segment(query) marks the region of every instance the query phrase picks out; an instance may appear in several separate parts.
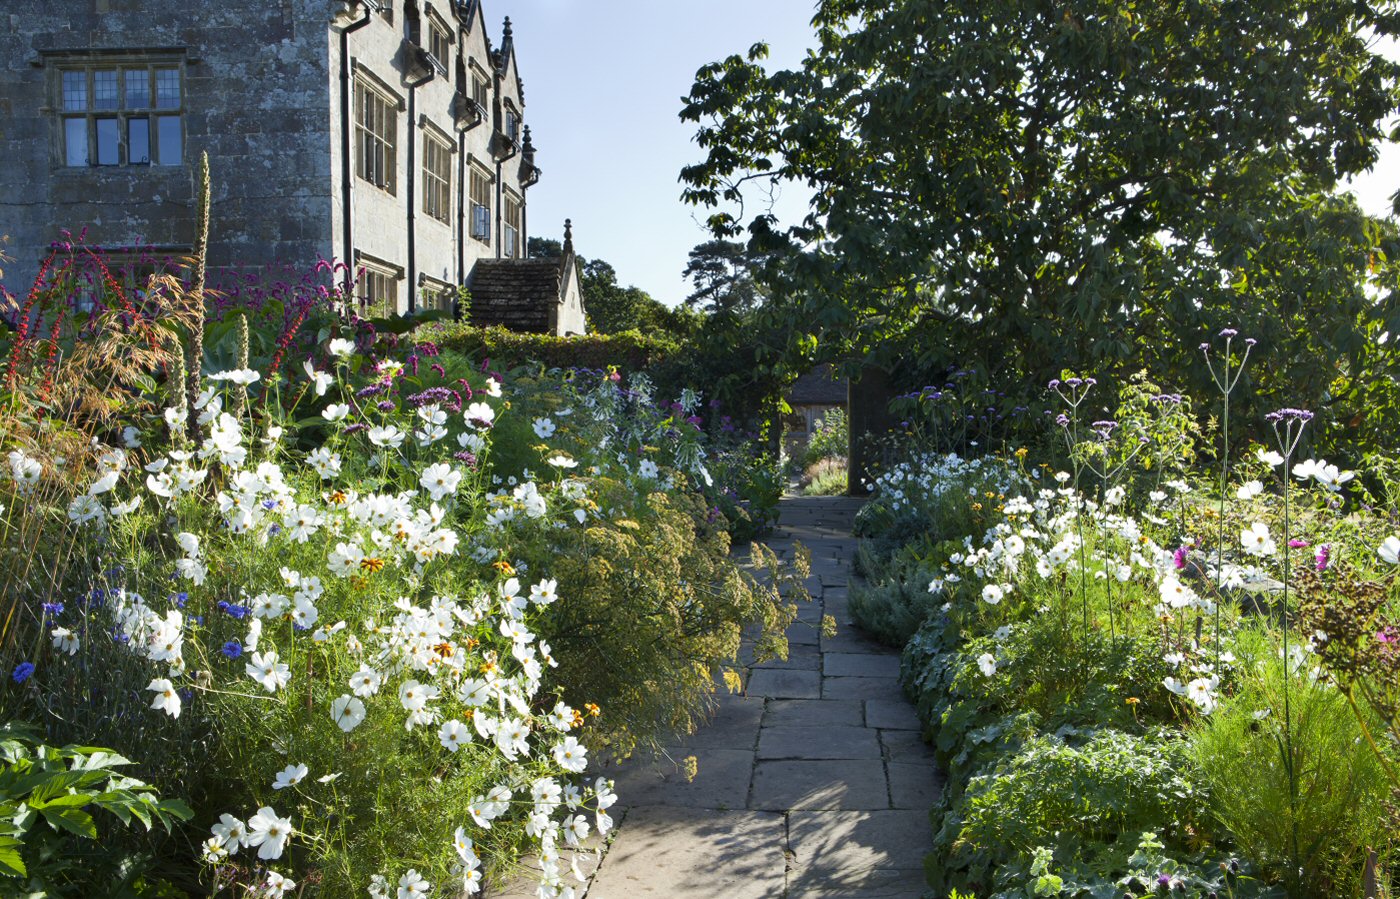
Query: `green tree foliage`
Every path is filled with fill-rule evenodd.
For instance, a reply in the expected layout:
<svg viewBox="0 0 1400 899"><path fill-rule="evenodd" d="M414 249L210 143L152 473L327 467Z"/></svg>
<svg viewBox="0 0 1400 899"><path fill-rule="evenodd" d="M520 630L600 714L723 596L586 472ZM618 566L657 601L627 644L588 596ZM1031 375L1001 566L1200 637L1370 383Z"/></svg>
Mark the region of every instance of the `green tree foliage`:
<svg viewBox="0 0 1400 899"><path fill-rule="evenodd" d="M755 311L763 298L763 290L755 276L756 263L760 262L745 244L736 241L713 240L700 243L690 251L687 266L682 275L694 283L694 290L685 300L687 306L718 315L741 315Z"/></svg>
<svg viewBox="0 0 1400 899"><path fill-rule="evenodd" d="M621 286L614 266L603 260L579 258L581 287L590 330L603 334L613 334L630 330L637 330L647 334L665 333L680 338L693 334L699 324L699 316L687 308L672 309L635 286ZM562 245L556 240L532 237L529 241L530 257L556 258L562 255Z"/></svg>
<svg viewBox="0 0 1400 899"><path fill-rule="evenodd" d="M814 19L818 43L798 69L767 72L764 45L701 68L680 116L696 125L706 159L683 170L684 199L711 209L709 225L718 239L748 234L748 245L782 260L764 267L799 347L817 337L837 348L881 348L893 358L918 354L930 369L976 361L991 373L1040 384L1067 367L1104 376L1145 366L1165 383L1202 395L1209 383L1196 347L1206 335L1228 326L1260 341L1251 392L1263 408L1307 404L1324 414L1331 438L1373 432L1395 409L1398 356L1381 334L1400 335L1396 225L1365 216L1351 199L1333 193L1340 179L1366 169L1376 161L1383 121L1397 107L1399 66L1373 52L1373 36L1396 34L1400 21L1394 0L1301 0L1146 2L1000 0L822 0ZM813 191L809 216L790 226L744 210L745 193L793 182Z"/></svg>

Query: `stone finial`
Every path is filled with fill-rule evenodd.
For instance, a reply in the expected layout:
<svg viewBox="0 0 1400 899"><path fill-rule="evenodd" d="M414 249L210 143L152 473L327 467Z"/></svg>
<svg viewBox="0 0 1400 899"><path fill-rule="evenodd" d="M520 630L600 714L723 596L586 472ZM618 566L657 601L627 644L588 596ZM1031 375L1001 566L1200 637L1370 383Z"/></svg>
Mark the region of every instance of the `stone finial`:
<svg viewBox="0 0 1400 899"><path fill-rule="evenodd" d="M512 39L512 24L509 16L504 18L503 33L503 42Z"/></svg>
<svg viewBox="0 0 1400 899"><path fill-rule="evenodd" d="M562 250L563 256L566 257L574 253L572 229L571 219L566 219L565 223L564 240Z"/></svg>

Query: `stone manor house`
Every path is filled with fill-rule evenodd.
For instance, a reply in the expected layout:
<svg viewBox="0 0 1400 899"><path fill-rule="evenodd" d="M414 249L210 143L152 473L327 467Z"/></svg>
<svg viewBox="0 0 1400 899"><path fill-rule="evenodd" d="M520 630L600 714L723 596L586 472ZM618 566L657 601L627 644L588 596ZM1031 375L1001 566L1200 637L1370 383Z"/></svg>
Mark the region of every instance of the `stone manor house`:
<svg viewBox="0 0 1400 899"><path fill-rule="evenodd" d="M254 268L288 264L307 271L321 258L349 261L363 273L355 287L364 316L453 308L459 284L473 290L472 308L459 311L477 322L564 335L585 331L578 267L567 235L563 260L527 259L528 192L540 179L508 17L498 45L489 38L481 0L6 0L0 8L0 235L9 235L6 281L13 292L25 289L60 230L87 228L86 241L118 256L189 253L194 241L196 179L201 152L209 154L213 184L210 267Z"/></svg>

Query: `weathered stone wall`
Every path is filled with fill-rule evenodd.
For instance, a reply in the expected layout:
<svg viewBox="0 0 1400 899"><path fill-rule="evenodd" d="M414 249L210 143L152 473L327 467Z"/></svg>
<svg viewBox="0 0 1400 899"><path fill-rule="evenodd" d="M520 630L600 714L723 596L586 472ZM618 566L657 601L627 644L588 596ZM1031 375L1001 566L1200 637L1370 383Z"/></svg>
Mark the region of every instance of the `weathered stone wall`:
<svg viewBox="0 0 1400 899"><path fill-rule="evenodd" d="M208 150L213 176L211 265L267 266L286 263L305 271L322 258L352 259L358 251L399 269L398 308L405 312L424 281L461 284L477 259L500 256L504 191L523 197L520 152L503 162L497 132L504 127L504 97L523 113L524 105L512 54L499 72L480 3L463 19L448 0L421 4L419 22L425 46L431 16L453 32L449 64L415 87L404 41L411 25L400 1L348 36L349 54L359 72L369 74L399 101L393 193L353 176L358 139L351 130L352 247L344 246L342 185L340 33L330 24L337 5L325 0L227 0L218 4L149 0L10 0L0 18L0 159L0 235L10 235L5 284L22 294L61 229L85 230L89 245L187 247L193 244L195 176L200 152ZM184 153L179 166L68 167L64 164L58 72L61 52L128 51L137 49L176 50L184 71ZM452 142L453 210L446 224L423 211L424 140L428 129ZM463 133L454 118L458 54L467 70L484 73L490 86L484 121ZM491 241L476 240L460 213L473 161L492 177Z"/></svg>
<svg viewBox="0 0 1400 899"><path fill-rule="evenodd" d="M212 264L287 262L308 264L330 253L331 145L326 3L322 0L208 3L125 0L9 0L0 20L0 152L0 233L11 236L5 282L17 293L26 289L49 245L63 229L86 230L88 243L112 247L142 245L189 247L193 244L195 174L200 153L209 152L213 175ZM63 164L57 64L62 51L157 49L183 50L184 147L180 166L69 167Z"/></svg>

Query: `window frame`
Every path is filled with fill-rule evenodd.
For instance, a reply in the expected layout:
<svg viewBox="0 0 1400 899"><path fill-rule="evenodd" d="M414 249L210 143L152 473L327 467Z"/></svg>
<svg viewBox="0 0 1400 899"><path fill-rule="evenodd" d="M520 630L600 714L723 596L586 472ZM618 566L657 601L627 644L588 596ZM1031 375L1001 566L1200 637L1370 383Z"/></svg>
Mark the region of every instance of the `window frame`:
<svg viewBox="0 0 1400 899"><path fill-rule="evenodd" d="M492 240L493 224L491 220L492 208L492 198L496 181L489 169L472 159L468 166L468 201L470 232L472 238L490 247ZM479 221L484 221L485 228L479 227ZM478 197L478 183L483 188ZM482 209L484 213L478 214L477 209Z"/></svg>
<svg viewBox="0 0 1400 899"><path fill-rule="evenodd" d="M399 114L406 106L402 98L356 60L354 67L356 76L352 81L353 98L352 109L356 139L355 154L355 166L357 178L392 196L397 196L398 179L397 175ZM377 123L371 118L366 123L366 110L375 105L381 116ZM370 166L370 147L374 148L377 166ZM383 181L372 177L377 169L382 169ZM367 148L367 141L375 142Z"/></svg>
<svg viewBox="0 0 1400 899"><path fill-rule="evenodd" d="M56 135L54 147L56 167L66 169L119 168L135 167L177 169L187 166L187 58L182 52L96 51L91 53L54 56L46 62L52 71L51 92ZM170 161L163 158L165 122L173 122L176 159ZM174 103L163 103L161 73L174 73ZM144 123L144 157L132 159L136 123ZM112 97L99 97L99 76L110 73ZM145 86L138 100L134 100L130 75L140 72ZM82 142L82 162L75 162L73 142L80 133ZM79 75L82 87L75 97L70 91L70 77ZM110 156L105 152L110 139ZM110 138L103 135L110 128Z"/></svg>
<svg viewBox="0 0 1400 899"><path fill-rule="evenodd" d="M453 312L457 296L457 289L448 282L425 275L420 275L419 296L421 302L420 311L438 311ZM431 303L425 302L429 296L433 299Z"/></svg>
<svg viewBox="0 0 1400 899"><path fill-rule="evenodd" d="M468 72L471 83L471 99L475 102L485 111L489 111L491 107L491 78L473 59L468 68Z"/></svg>
<svg viewBox="0 0 1400 899"><path fill-rule="evenodd" d="M429 218L450 226L453 207L453 158L458 149L451 139L424 118L421 126L423 135L422 178L423 183L422 208ZM429 159L435 155L441 170L434 170Z"/></svg>
<svg viewBox="0 0 1400 899"><path fill-rule="evenodd" d="M355 264L354 313L362 319L389 318L399 315L398 298L398 287L405 274L402 267L357 250L355 254ZM376 285L386 292L377 299L373 296ZM382 307L382 314L377 314Z"/></svg>
<svg viewBox="0 0 1400 899"><path fill-rule="evenodd" d="M523 230L523 219L524 205L523 198L507 187L503 192L502 203L502 256L509 258L519 258L521 249L521 234ZM512 222L512 213L514 213L514 222Z"/></svg>
<svg viewBox="0 0 1400 899"><path fill-rule="evenodd" d="M433 8L432 4L427 4L425 17L428 25L428 39L424 47L428 51L429 55L440 67L443 74L450 73L453 60L452 48L455 43L454 28ZM439 55L439 45L441 50L441 55Z"/></svg>
<svg viewBox="0 0 1400 899"><path fill-rule="evenodd" d="M502 104L502 133L514 144L519 144L523 123L523 116L510 99L506 99Z"/></svg>

